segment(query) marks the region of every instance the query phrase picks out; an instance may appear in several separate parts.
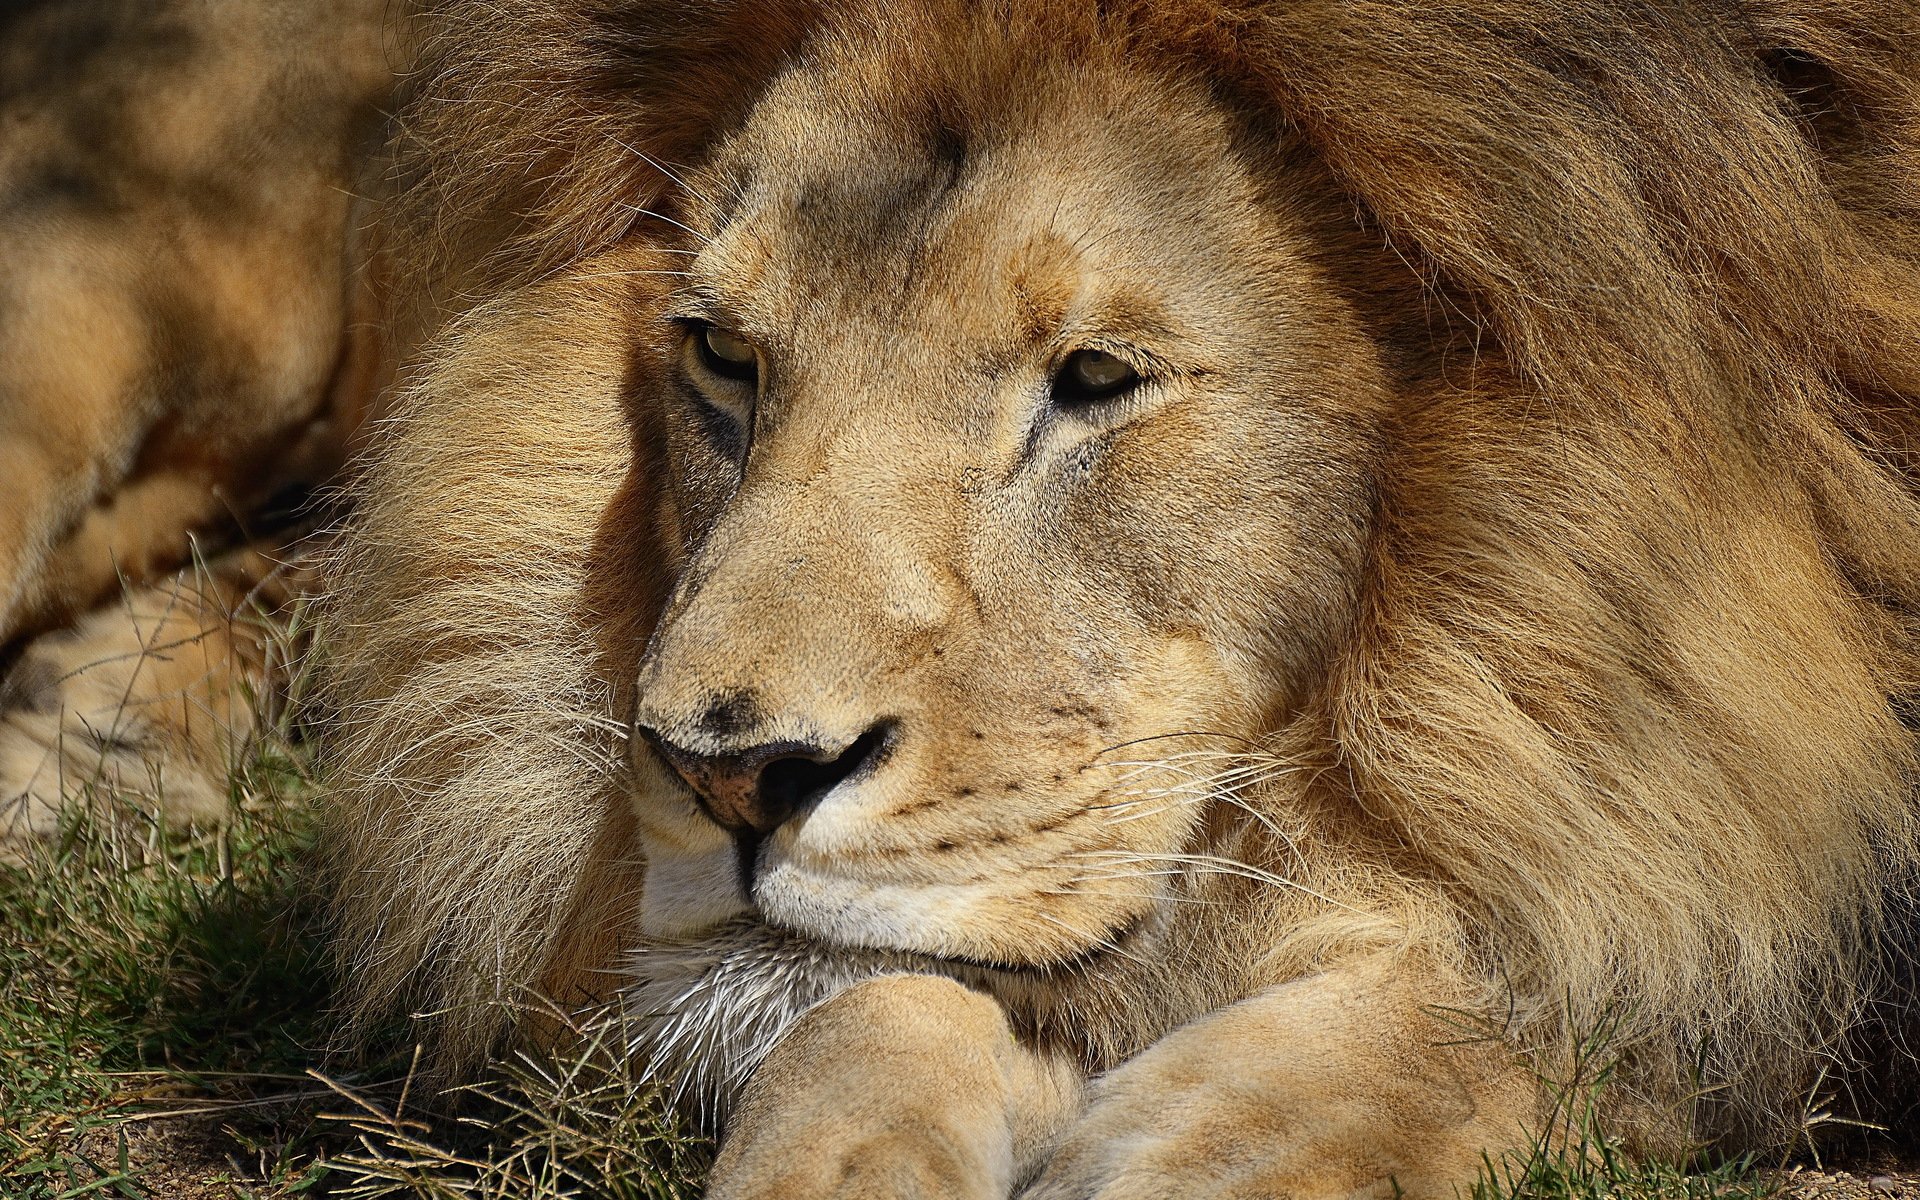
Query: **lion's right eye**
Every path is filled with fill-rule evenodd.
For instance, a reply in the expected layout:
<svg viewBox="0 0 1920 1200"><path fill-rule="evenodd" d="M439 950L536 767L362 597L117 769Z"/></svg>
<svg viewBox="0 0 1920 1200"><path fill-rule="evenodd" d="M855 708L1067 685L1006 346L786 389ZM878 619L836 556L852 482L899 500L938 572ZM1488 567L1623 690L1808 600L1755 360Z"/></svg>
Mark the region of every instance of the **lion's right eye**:
<svg viewBox="0 0 1920 1200"><path fill-rule="evenodd" d="M694 346L702 365L714 375L751 384L757 380L759 354L754 345L734 332L709 324L701 324L692 331Z"/></svg>
<svg viewBox="0 0 1920 1200"><path fill-rule="evenodd" d="M1120 358L1097 350L1083 349L1071 355L1055 376L1052 387L1055 402L1070 406L1085 405L1118 397L1130 391L1140 383L1140 376L1132 366Z"/></svg>

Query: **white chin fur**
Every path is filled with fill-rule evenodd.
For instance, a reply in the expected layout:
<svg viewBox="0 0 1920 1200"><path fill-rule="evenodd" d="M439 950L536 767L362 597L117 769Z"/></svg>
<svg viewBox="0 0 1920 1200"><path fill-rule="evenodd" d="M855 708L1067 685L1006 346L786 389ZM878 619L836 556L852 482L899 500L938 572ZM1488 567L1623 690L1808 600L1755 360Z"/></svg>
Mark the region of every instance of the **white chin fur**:
<svg viewBox="0 0 1920 1200"><path fill-rule="evenodd" d="M939 964L908 953L834 948L745 918L696 941L658 942L640 946L629 960L630 985L621 998L631 1053L648 1064L647 1075L667 1085L676 1104L710 1130L720 1129L756 1067L787 1028L810 1008L855 983L883 974L937 972Z"/></svg>
<svg viewBox="0 0 1920 1200"><path fill-rule="evenodd" d="M742 891L735 852L730 844L710 851L657 850L649 858L641 902L642 942L628 960L629 985L620 1002L630 1049L650 1077L667 1085L676 1105L712 1131L720 1128L754 1070L786 1029L812 1006L865 979L895 973L954 974L955 966L924 955L966 954L962 931L984 897L978 886L864 883L839 874L810 871L769 846L753 889L759 913L782 928L762 924Z"/></svg>
<svg viewBox="0 0 1920 1200"><path fill-rule="evenodd" d="M739 879L738 856L730 844L703 854L649 857L640 902L639 924L644 937L666 941L689 938L752 910Z"/></svg>
<svg viewBox="0 0 1920 1200"><path fill-rule="evenodd" d="M982 900L982 885L868 883L836 873L815 872L800 864L768 854L753 887L755 900L767 919L786 927L803 931L833 945L907 951L944 956L967 956L972 948L963 934Z"/></svg>

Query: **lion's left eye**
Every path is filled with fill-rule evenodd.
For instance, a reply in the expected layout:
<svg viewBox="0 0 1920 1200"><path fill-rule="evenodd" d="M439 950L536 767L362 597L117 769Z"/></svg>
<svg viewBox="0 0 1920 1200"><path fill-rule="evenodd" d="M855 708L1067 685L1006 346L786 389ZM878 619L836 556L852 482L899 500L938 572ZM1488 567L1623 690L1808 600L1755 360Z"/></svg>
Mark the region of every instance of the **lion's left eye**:
<svg viewBox="0 0 1920 1200"><path fill-rule="evenodd" d="M703 366L714 374L722 377L750 383L756 381L758 368L758 352L753 344L735 333L717 326L703 324L693 330L692 335L696 350Z"/></svg>
<svg viewBox="0 0 1920 1200"><path fill-rule="evenodd" d="M1084 349L1071 354L1053 379L1053 392L1056 402L1068 404L1082 404L1113 398L1128 392L1140 382L1140 377L1133 367L1117 357L1098 350Z"/></svg>

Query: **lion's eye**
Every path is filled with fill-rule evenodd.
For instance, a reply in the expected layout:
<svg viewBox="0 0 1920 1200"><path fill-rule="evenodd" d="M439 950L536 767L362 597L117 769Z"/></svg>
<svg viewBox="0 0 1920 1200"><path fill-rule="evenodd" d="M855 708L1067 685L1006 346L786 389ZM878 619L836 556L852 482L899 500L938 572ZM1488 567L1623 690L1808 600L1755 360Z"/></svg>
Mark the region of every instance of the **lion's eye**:
<svg viewBox="0 0 1920 1200"><path fill-rule="evenodd" d="M1068 358L1054 378L1053 392L1056 402L1067 404L1084 404L1119 396L1130 390L1141 381L1133 367L1117 357L1097 350L1084 349L1075 352Z"/></svg>
<svg viewBox="0 0 1920 1200"><path fill-rule="evenodd" d="M710 371L722 377L747 382L753 382L757 378L758 354L753 344L731 331L712 325L701 325L693 331L693 339L702 364Z"/></svg>

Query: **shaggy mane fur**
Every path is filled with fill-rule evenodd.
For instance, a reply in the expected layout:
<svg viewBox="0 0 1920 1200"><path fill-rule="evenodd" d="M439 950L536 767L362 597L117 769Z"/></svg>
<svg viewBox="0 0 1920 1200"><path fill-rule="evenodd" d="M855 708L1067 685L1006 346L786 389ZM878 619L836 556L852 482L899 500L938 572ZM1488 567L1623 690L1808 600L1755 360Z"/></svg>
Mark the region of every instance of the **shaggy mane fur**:
<svg viewBox="0 0 1920 1200"><path fill-rule="evenodd" d="M1275 762L1310 768L1314 803L1362 813L1379 827L1377 873L1358 884L1302 852L1301 878L1417 912L1412 939L1453 947L1527 1041L1552 1048L1572 1021L1617 1012L1627 1044L1655 1075L1698 1059L1721 1090L1712 1122L1764 1138L1875 990L1887 897L1916 853L1910 781L1920 672L1920 512L1909 449L1920 423L1920 10L1905 0L1566 0L1077 3L1036 0L998 15L1007 47L1112 45L1170 75L1201 78L1256 125L1293 128L1333 174L1367 236L1391 240L1425 305L1375 312L1407 395L1380 488L1361 622L1314 707L1276 737ZM516 320L563 303L618 304L617 294L556 299L539 282L564 264L663 231L676 169L741 120L766 82L825 29L897 30L904 77L971 104L981 45L951 46L984 6L922 0L885 19L861 3L543 0L531 4L448 3L427 16L430 50L401 123L401 186L382 224L404 327L424 342L340 563L327 643L342 725L343 938L364 1015L406 1001L456 1010L578 976L624 936L619 893L638 879L618 813L616 689L598 678L590 575L599 513L613 498L629 452L614 395L525 395L512 360ZM484 1050L499 1024L461 1016L447 1031L455 1054Z"/></svg>

